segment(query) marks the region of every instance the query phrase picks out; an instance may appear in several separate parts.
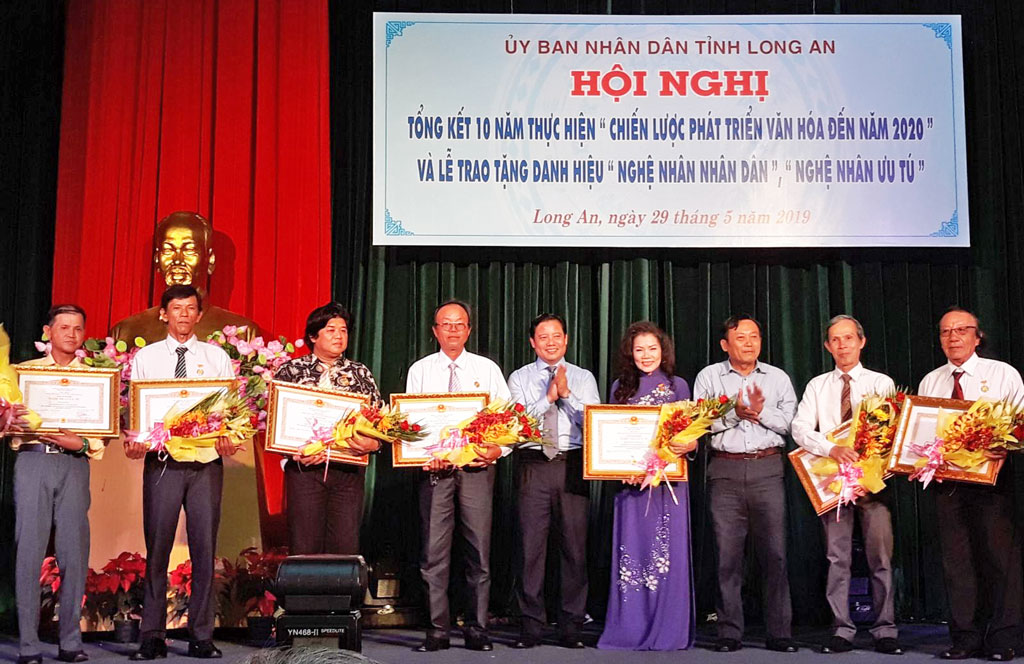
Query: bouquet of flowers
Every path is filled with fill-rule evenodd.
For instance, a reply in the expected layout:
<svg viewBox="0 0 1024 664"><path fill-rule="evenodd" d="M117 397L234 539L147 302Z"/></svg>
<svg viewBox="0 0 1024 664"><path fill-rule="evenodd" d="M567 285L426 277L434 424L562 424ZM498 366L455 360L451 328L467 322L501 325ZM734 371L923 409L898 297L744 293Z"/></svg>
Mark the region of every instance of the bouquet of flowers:
<svg viewBox="0 0 1024 664"><path fill-rule="evenodd" d="M321 426L315 420L312 425L312 433L301 453L305 456L313 455L327 449L345 452L350 451L348 441L356 433L387 443L393 443L401 441L413 442L425 438L428 432L419 425L408 421L408 415L395 408L363 405L340 419L331 426Z"/></svg>
<svg viewBox="0 0 1024 664"><path fill-rule="evenodd" d="M911 445L911 450L921 457L914 463L918 470L910 476L911 480L920 480L926 488L934 477L937 470L944 465L951 465L963 470L972 471L987 461L986 452L1002 450L1011 451L1022 449L1024 442L1015 435L1021 423L1021 413L1016 406L1007 401L991 401L978 399L966 412L958 413L939 410L935 439L929 442Z"/></svg>
<svg viewBox="0 0 1024 664"><path fill-rule="evenodd" d="M447 461L457 467L463 467L474 461L481 453L483 444L506 446L529 442L542 443L542 433L538 420L527 412L521 403L496 401L489 404L475 415L453 427L446 427L441 433L440 440L426 449L433 457Z"/></svg>
<svg viewBox="0 0 1024 664"><path fill-rule="evenodd" d="M256 432L252 424L252 413L245 398L239 394L237 387L212 392L190 408L181 408L175 404L151 431L141 436L135 436L136 441L149 443L151 451L164 452L177 461L186 462L196 461L198 448L214 448L219 437L227 437L236 445L254 436Z"/></svg>
<svg viewBox="0 0 1024 664"><path fill-rule="evenodd" d="M672 451L671 446L687 446L695 442L708 432L713 421L724 416L735 407L735 399L722 395L715 398L668 403L661 406L658 425L650 447L641 460L644 471L641 489L659 486L661 482L667 479L666 468L671 464L681 462L681 456ZM672 491L673 501L677 499Z"/></svg>
<svg viewBox="0 0 1024 664"><path fill-rule="evenodd" d="M245 326L229 326L210 334L206 342L225 350L232 362L240 394L245 397L253 414L252 425L258 430L264 430L267 411L268 382L280 366L289 360L297 347L302 347L304 342L300 339L292 343L283 336L265 343L263 336L256 336Z"/></svg>
<svg viewBox="0 0 1024 664"><path fill-rule="evenodd" d="M10 364L10 355L11 341L2 324L0 324L0 438L7 434L16 418L14 405L23 402L23 396L20 390L16 371ZM35 430L42 424L41 418L33 411L27 410L19 416L28 423L30 429Z"/></svg>
<svg viewBox="0 0 1024 664"><path fill-rule="evenodd" d="M904 388L898 388L894 393L865 395L853 416L848 433L844 439L837 440L829 437L836 445L853 448L858 454L859 460L853 463L839 463L831 457L821 458L810 467L811 472L823 478L822 484L838 495L840 505L853 504L857 497L869 492L877 493L885 487L884 478L885 468L890 456L898 420L908 391Z"/></svg>

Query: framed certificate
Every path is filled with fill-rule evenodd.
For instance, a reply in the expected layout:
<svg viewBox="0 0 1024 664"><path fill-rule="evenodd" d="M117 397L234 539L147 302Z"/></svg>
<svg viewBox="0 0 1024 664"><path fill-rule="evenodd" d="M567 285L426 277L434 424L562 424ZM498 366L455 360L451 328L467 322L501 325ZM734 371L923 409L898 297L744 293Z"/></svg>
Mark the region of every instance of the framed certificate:
<svg viewBox="0 0 1024 664"><path fill-rule="evenodd" d="M130 426L133 431L144 432L151 430L156 423L161 421L173 405L181 403L182 408L190 407L215 391L231 387L235 381L231 378L219 379L192 379L134 380L130 381Z"/></svg>
<svg viewBox="0 0 1024 664"><path fill-rule="evenodd" d="M394 467L420 467L432 458L426 448L438 442L442 429L447 426L452 426L476 414L488 404L489 394L485 392L479 393L391 394L390 404L409 416L409 422L418 424L428 432L428 436L422 440L413 442L403 442L392 445L392 458Z"/></svg>
<svg viewBox="0 0 1024 664"><path fill-rule="evenodd" d="M649 449L657 429L661 405L620 405L603 404L585 406L584 419L584 458L583 479L625 480L644 473L642 459ZM686 481L689 475L686 462L670 464L666 469L667 479L675 481Z"/></svg>
<svg viewBox="0 0 1024 664"><path fill-rule="evenodd" d="M331 390L318 387L284 382L273 381L269 384L266 450L289 456L298 454L308 441L313 432L314 425L332 426L349 413L370 401L368 395ZM368 455L350 455L335 450L329 452L329 459L353 465L367 466L369 462Z"/></svg>
<svg viewBox="0 0 1024 664"><path fill-rule="evenodd" d="M837 493L829 489L830 482L828 477L812 472L812 466L824 457L813 454L800 446L788 453L789 459L799 479L801 484L808 496L817 515L825 514L836 507L839 501L839 497ZM833 442L844 439L848 436L852 422L846 421L825 435ZM887 470L883 475L883 480L892 477L893 473Z"/></svg>
<svg viewBox="0 0 1024 664"><path fill-rule="evenodd" d="M102 437L114 437L120 434L119 402L120 398L120 371L116 368L93 368L37 367L15 367L25 404L43 419L38 433L52 433L64 428L80 435Z"/></svg>
<svg viewBox="0 0 1024 664"><path fill-rule="evenodd" d="M973 401L907 395L905 401L898 427L895 435L892 454L887 469L899 474L911 474L916 471L915 462L921 457L911 449L911 445L928 443L936 439L936 426L938 421L939 411L961 413L965 412L973 405ZM989 459L973 470L962 469L955 466L945 466L938 469L933 477L937 480L950 480L993 485L1005 460L993 461Z"/></svg>

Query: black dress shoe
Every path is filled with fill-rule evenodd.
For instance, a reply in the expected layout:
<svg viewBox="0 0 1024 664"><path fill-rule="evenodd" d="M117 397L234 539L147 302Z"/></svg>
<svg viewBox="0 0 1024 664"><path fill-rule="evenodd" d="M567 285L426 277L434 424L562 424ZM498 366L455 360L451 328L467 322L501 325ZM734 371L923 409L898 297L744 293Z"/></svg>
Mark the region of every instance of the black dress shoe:
<svg viewBox="0 0 1024 664"><path fill-rule="evenodd" d="M488 652L493 650L493 646L489 637L485 634L479 635L467 635L465 638L465 648L471 650Z"/></svg>
<svg viewBox="0 0 1024 664"><path fill-rule="evenodd" d="M59 649L57 659L64 662L75 663L87 662L89 659L88 655L83 650L71 651L66 651L62 649Z"/></svg>
<svg viewBox="0 0 1024 664"><path fill-rule="evenodd" d="M445 650L450 648L450 639L431 636L427 636L421 644L413 650L417 652L434 652L440 650Z"/></svg>
<svg viewBox="0 0 1024 664"><path fill-rule="evenodd" d="M769 638L766 642L766 648L775 652L794 653L798 651L798 648L796 644L792 639L786 638Z"/></svg>
<svg viewBox="0 0 1024 664"><path fill-rule="evenodd" d="M559 639L559 646L564 648L573 649L582 649L586 647L579 636L571 636L569 637L563 637Z"/></svg>
<svg viewBox="0 0 1024 664"><path fill-rule="evenodd" d="M1000 661L1004 662L1013 660L1015 656L1015 651L1011 648L1005 648L1001 649L990 649L988 659L991 661Z"/></svg>
<svg viewBox="0 0 1024 664"><path fill-rule="evenodd" d="M130 655L129 659L133 661L141 661L167 657L167 648L166 643L163 639L151 638L147 638L142 643L139 649Z"/></svg>
<svg viewBox="0 0 1024 664"><path fill-rule="evenodd" d="M837 635L833 635L822 649L822 653L827 654L833 654L849 652L853 650L853 644L848 640Z"/></svg>
<svg viewBox="0 0 1024 664"><path fill-rule="evenodd" d="M17 660L17 664L42 664L43 658L41 654L35 655L26 655L28 656L19 655Z"/></svg>
<svg viewBox="0 0 1024 664"><path fill-rule="evenodd" d="M717 638L712 649L716 652L734 652L739 650L742 646L739 640L728 638Z"/></svg>
<svg viewBox="0 0 1024 664"><path fill-rule="evenodd" d="M874 645L876 652L889 655L904 655L904 650L903 648L894 637L885 637L875 640Z"/></svg>
<svg viewBox="0 0 1024 664"><path fill-rule="evenodd" d="M207 659L222 657L222 653L214 644L211 640L202 640L190 642L188 648L188 657Z"/></svg>
<svg viewBox="0 0 1024 664"><path fill-rule="evenodd" d="M521 635L512 645L513 648L518 649L528 649L533 648L539 645L541 641L539 637L527 635Z"/></svg>
<svg viewBox="0 0 1024 664"><path fill-rule="evenodd" d="M954 645L954 646L943 652L938 656L942 659L953 660L962 660L976 657L982 654L980 650L976 649L972 649Z"/></svg>

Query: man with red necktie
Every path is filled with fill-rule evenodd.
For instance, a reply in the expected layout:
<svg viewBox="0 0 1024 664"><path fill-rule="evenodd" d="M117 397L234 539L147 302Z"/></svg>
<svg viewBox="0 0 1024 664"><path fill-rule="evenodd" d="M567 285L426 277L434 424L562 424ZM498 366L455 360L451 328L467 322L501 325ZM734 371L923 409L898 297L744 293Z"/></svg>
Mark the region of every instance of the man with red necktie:
<svg viewBox="0 0 1024 664"><path fill-rule="evenodd" d="M1021 646L1022 610L1021 532L1014 516L1014 494L1012 466L1007 462L994 486L947 482L939 487L936 501L942 557L949 601L952 646L939 656L944 659L965 659L987 654L991 661L1011 661ZM964 309L952 306L941 319L939 325L940 344L948 362L925 376L919 387L919 395L971 400L1006 400L1019 405L1024 403L1024 384L1018 371L1004 362L979 357L976 352L986 339L976 315Z"/></svg>

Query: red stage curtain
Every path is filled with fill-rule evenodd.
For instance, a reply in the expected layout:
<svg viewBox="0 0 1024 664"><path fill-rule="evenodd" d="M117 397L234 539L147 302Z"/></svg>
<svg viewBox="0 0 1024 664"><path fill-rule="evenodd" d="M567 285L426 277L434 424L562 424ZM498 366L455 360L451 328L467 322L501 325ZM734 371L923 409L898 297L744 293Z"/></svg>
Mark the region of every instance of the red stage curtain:
<svg viewBox="0 0 1024 664"><path fill-rule="evenodd" d="M327 7L323 0L70 0L68 5L53 292L54 301L75 301L87 309L89 336L102 336L115 321L152 305L164 286L156 281L152 261L152 231L157 220L176 210L194 210L212 220L217 263L210 290L211 302L255 319L265 329L294 338L300 335L308 310L330 299L331 253Z"/></svg>

